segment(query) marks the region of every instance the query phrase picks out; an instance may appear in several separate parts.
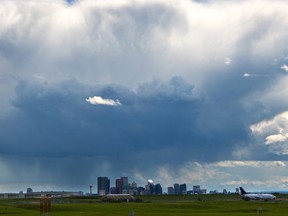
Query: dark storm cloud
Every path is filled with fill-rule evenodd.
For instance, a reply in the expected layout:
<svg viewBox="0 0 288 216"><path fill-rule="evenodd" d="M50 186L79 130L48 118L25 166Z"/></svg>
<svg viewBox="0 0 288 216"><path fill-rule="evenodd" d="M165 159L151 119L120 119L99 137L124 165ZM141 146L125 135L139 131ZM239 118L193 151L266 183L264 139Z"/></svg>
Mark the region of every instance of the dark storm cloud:
<svg viewBox="0 0 288 216"><path fill-rule="evenodd" d="M154 82L145 84L139 87L136 94L123 87L104 86L104 87L87 88L80 86L75 82L68 82L51 88L41 84L23 80L18 83L16 90L17 95L13 103L16 109L15 114L2 123L1 138L1 150L3 158L8 155L19 156L20 160L26 160L40 166L38 173L49 169L57 181L65 175L69 178L72 174L69 170L64 168L67 164L67 160L74 164L75 158L85 158L77 161L78 165L73 165L73 174L83 176L83 169L87 172L95 167L95 162L100 168L105 161L109 161L114 170L121 167L129 167L133 160L133 167L144 167L143 160L151 155L150 164L167 162L167 157L177 159L179 154L184 157L189 155L190 147L196 146L193 151L195 155L203 150L198 140L197 130L195 123L201 104L201 99L194 95L192 86L179 77L174 77L167 83ZM118 107L96 106L85 101L86 96L94 94L112 98L119 98L123 105ZM62 173L58 170L62 167L66 171ZM94 163L90 163L93 158ZM84 180L79 177L79 181Z"/></svg>
<svg viewBox="0 0 288 216"><path fill-rule="evenodd" d="M209 100L202 96L193 93L194 87L179 77L174 77L167 84L156 81L140 85L135 93L123 87L115 86L106 86L93 89L81 86L74 82L64 83L52 89L38 84L20 81L16 89L17 95L13 105L17 108L17 113L11 122L15 122L7 130L14 128L17 137L7 132L6 141L16 139L25 143L21 145L15 141L11 141L6 150L15 149L26 154L68 155L77 153L81 154L106 155L112 156L121 150L128 151L144 151L148 148L154 151L160 151L167 148L172 148L175 153L170 153L177 155L183 152L183 157L187 156L205 160L201 153L210 154L210 149L214 149L210 159L219 152L232 147L231 139L241 139L240 131L246 129L240 120L235 120L235 112L243 118L245 113L241 104L237 104L234 96L223 98L223 93L214 93L213 100ZM118 107L94 106L86 102L87 95L101 95L105 98L117 98L123 105ZM222 91L232 91L230 85ZM225 137L219 136L227 132Z"/></svg>
<svg viewBox="0 0 288 216"><path fill-rule="evenodd" d="M278 121L273 121L287 110L287 48L287 4L283 1L191 1L187 0L175 1L156 0L150 1L139 0L107 1L88 0L76 1L32 1L28 2L3 0L0 9L0 105L0 167L4 174L0 177L3 187L8 188L9 183L23 186L30 182L34 185L60 188L64 186L77 188L84 184L91 184L100 175L115 177L123 174L133 176L144 181L148 178L166 179L182 181L207 179L206 184L214 184L213 176L224 176L220 183L227 182L234 187L243 180L243 169L235 170L232 175L222 169L224 164L233 164L233 160L285 160L286 156L286 135L278 131L264 131L257 133L251 129L269 120L273 128L277 128ZM285 182L285 163L277 161L270 166L272 171L274 164L281 164L281 182ZM224 161L219 167L217 161ZM233 181L233 175L240 181ZM22 179L20 183L12 179ZM260 166L264 163L254 162ZM249 161L248 166L255 163Z"/></svg>
<svg viewBox="0 0 288 216"><path fill-rule="evenodd" d="M2 122L1 141L1 151L4 158L10 155L24 161L27 170L30 165L38 167L37 175L45 175L44 170L53 173L54 182L68 181L75 187L93 178L96 171L105 174L112 173L121 175L116 170L131 169L140 169L144 173L149 171L155 164L160 165L169 163L171 167L177 167L185 161L212 161L232 159L231 155L229 156L236 144L243 144L249 141L249 134L247 130L251 117L238 100L246 95L245 90L237 90L236 86L241 76L234 80L222 77L222 81L214 82L208 95L195 94L194 86L186 82L180 77L173 77L167 82L154 81L145 83L139 86L135 92L121 86L108 86L85 87L75 82L65 82L55 86L51 86L44 82L19 81L16 90L16 97L13 103L16 109L13 116ZM85 99L90 95L100 95L104 98L120 99L122 106L98 106L90 104ZM70 182L70 176L75 174L80 177ZM83 178L84 173L90 173L85 175L87 180ZM232 93L224 95L223 91Z"/></svg>
<svg viewBox="0 0 288 216"><path fill-rule="evenodd" d="M56 155L80 153L94 154L93 149L96 155L115 153L122 149L127 150L142 150L149 146L157 150L178 142L188 143L191 138L196 117L201 100L193 95L193 87L186 83L180 78L176 77L164 84L155 82L142 85L135 93L123 87L99 87L94 89L82 87L72 82L62 84L54 88L48 88L43 85L33 84L26 81L20 81L16 90L17 96L13 102L17 111L6 127L7 133L2 134L8 144L7 152L17 152L27 154L40 154ZM86 96L94 94L105 97L119 98L123 105L118 107L94 106L85 101ZM111 152L106 152L108 146L111 146ZM13 127L14 133L8 133ZM186 136L191 130L191 136ZM183 141L178 139L183 136Z"/></svg>

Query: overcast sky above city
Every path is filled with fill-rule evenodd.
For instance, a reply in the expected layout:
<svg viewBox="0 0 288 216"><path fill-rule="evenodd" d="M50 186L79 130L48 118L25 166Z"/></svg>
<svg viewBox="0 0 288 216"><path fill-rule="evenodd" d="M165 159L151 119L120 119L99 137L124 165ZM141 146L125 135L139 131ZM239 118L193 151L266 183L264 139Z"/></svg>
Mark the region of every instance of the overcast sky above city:
<svg viewBox="0 0 288 216"><path fill-rule="evenodd" d="M175 183L186 183L188 189L197 184L209 190L225 188L232 191L237 187L242 186L252 190L288 190L288 31L287 0L170 0L83 0L75 1L53 0L0 0L0 171L0 192L19 191L31 187L35 190L89 190L89 185L96 185L98 176L109 176L113 187L115 178L125 176L143 186L150 179L166 188Z"/></svg>

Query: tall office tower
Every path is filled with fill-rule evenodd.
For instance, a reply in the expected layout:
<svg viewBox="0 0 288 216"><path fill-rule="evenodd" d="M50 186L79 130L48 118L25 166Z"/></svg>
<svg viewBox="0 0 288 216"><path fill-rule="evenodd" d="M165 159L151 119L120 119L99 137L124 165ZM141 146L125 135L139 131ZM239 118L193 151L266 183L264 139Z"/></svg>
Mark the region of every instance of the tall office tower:
<svg viewBox="0 0 288 216"><path fill-rule="evenodd" d="M122 193L126 193L127 194L128 193L130 188L128 180L128 177L121 177L122 185Z"/></svg>
<svg viewBox="0 0 288 216"><path fill-rule="evenodd" d="M98 195L104 195L109 194L110 190L110 179L109 181L108 177L98 177Z"/></svg>
<svg viewBox="0 0 288 216"><path fill-rule="evenodd" d="M181 184L180 187L180 194L187 194L187 188L186 184Z"/></svg>
<svg viewBox="0 0 288 216"><path fill-rule="evenodd" d="M127 185L128 183L128 177L121 177L121 178L123 185Z"/></svg>
<svg viewBox="0 0 288 216"><path fill-rule="evenodd" d="M123 187L127 186L128 185L129 185L128 181L128 177L121 177Z"/></svg>
<svg viewBox="0 0 288 216"><path fill-rule="evenodd" d="M177 183L175 183L174 186L174 194L180 194L180 185Z"/></svg>
<svg viewBox="0 0 288 216"><path fill-rule="evenodd" d="M148 184L146 186L146 194L155 194L155 186L152 180L148 180Z"/></svg>
<svg viewBox="0 0 288 216"><path fill-rule="evenodd" d="M158 195L162 195L162 187L159 183L155 185L155 194Z"/></svg>
<svg viewBox="0 0 288 216"><path fill-rule="evenodd" d="M168 187L167 191L168 193L168 195L174 194L174 188L172 187Z"/></svg>
<svg viewBox="0 0 288 216"><path fill-rule="evenodd" d="M122 194L122 180L120 179L116 179L115 183L116 189L117 194Z"/></svg>

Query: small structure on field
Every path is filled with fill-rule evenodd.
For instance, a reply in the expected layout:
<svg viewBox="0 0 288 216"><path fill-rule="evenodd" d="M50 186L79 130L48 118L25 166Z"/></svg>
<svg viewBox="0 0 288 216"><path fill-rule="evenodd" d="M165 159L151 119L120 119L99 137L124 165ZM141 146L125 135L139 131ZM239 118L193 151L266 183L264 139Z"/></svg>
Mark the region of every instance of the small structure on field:
<svg viewBox="0 0 288 216"><path fill-rule="evenodd" d="M257 212L257 216L259 215L263 215L263 209L260 205L260 207L258 207Z"/></svg>
<svg viewBox="0 0 288 216"><path fill-rule="evenodd" d="M43 216L50 216L51 210L51 199L48 197L44 197L40 198L40 215Z"/></svg>

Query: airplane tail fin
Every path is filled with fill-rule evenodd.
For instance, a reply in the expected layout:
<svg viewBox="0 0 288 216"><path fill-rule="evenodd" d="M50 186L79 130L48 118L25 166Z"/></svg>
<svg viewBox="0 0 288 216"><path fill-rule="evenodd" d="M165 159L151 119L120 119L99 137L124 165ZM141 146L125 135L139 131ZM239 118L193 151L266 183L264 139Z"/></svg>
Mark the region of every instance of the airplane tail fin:
<svg viewBox="0 0 288 216"><path fill-rule="evenodd" d="M248 193L241 187L240 188L241 195L246 194Z"/></svg>

